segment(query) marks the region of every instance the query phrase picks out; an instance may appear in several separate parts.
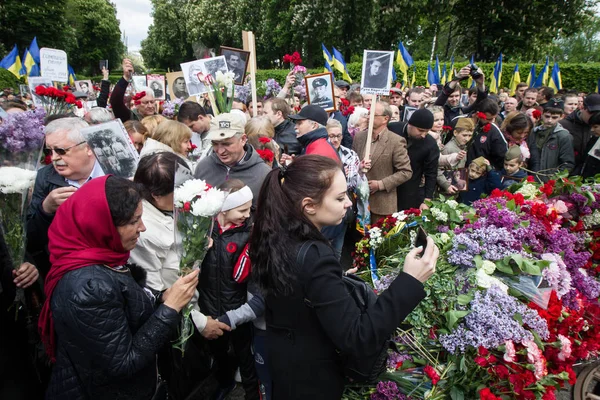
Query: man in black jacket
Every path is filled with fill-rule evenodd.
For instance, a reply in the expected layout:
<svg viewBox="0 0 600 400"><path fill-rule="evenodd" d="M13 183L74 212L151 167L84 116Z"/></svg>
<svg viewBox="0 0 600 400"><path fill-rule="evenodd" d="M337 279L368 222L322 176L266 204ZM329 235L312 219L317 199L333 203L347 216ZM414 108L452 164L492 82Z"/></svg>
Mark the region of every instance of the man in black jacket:
<svg viewBox="0 0 600 400"><path fill-rule="evenodd" d="M398 210L405 210L409 208L419 208L424 209L427 207L424 202L426 200L431 200L435 189L439 157L439 149L435 139L427 133L433 126L434 116L428 109L419 109L412 114L408 122L396 122L388 124L388 129L393 132L405 138L407 142L407 146L412 172L412 176L410 180L397 187L397 192ZM420 184L424 176L425 184L423 193L420 192Z"/></svg>
<svg viewBox="0 0 600 400"><path fill-rule="evenodd" d="M470 165L471 161L479 157L483 157L487 159L495 169L500 170L504 168L504 159L505 155L508 150L508 145L504 136L500 129L494 122L499 113L499 106L493 99L487 98L480 102L477 106L473 115L463 118L473 118L475 123L475 131L470 143L468 143L467 160L466 165ZM453 124L455 126L456 119Z"/></svg>
<svg viewBox="0 0 600 400"><path fill-rule="evenodd" d="M296 138L295 124L287 118L290 114L290 107L284 99L278 98L272 98L263 103L263 109L264 115L270 119L275 129L275 140L280 147L282 152L291 155L299 155L302 149L302 146Z"/></svg>
<svg viewBox="0 0 600 400"><path fill-rule="evenodd" d="M473 110L477 104L487 98L487 93L485 89L485 75L479 70L481 75L476 81L477 95L477 99L474 104L463 108L460 103L461 95L461 90L460 81L469 78L471 70L469 65L461 69L452 81L447 82L435 103L435 105L444 106L444 125L450 126L453 119L460 115L467 114Z"/></svg>
<svg viewBox="0 0 600 400"><path fill-rule="evenodd" d="M86 122L78 118L62 118L51 122L46 127L46 149L51 150L52 165L48 165L40 169L37 175L31 202L27 212L27 250L44 278L50 268L49 255L47 248L48 240L47 233L58 207L68 199L78 188L91 179L105 175L96 159L94 153L84 140L80 130L88 126Z"/></svg>
<svg viewBox="0 0 600 400"><path fill-rule="evenodd" d="M583 104L583 109L575 111L559 122L562 127L568 130L573 137L573 144L575 155L575 173L580 171L587 153L586 148L592 137L590 130L590 126L589 122L592 116L596 114L600 109L600 94L593 93L585 97Z"/></svg>

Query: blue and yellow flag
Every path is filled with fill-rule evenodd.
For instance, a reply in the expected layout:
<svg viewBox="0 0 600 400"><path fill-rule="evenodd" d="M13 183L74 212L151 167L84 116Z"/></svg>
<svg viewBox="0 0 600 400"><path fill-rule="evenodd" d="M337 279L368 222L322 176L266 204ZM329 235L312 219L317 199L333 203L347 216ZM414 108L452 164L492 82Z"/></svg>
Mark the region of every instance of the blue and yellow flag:
<svg viewBox="0 0 600 400"><path fill-rule="evenodd" d="M39 47L37 43L37 37L34 37L29 47L29 52L33 58L33 59L38 66L40 65L40 51Z"/></svg>
<svg viewBox="0 0 600 400"><path fill-rule="evenodd" d="M325 67L324 72L329 72L333 73L332 67L333 63L333 58L328 50L324 45L322 42L323 57L324 55L325 61Z"/></svg>
<svg viewBox="0 0 600 400"><path fill-rule="evenodd" d="M562 79L560 70L559 66L557 62L555 62L552 71L549 82L548 81L548 86L552 88L557 92L558 90L562 89Z"/></svg>
<svg viewBox="0 0 600 400"><path fill-rule="evenodd" d="M493 73L491 77L490 90L490 92L498 94L501 86L502 68L502 53L501 53L498 58L494 67L494 69Z"/></svg>
<svg viewBox="0 0 600 400"><path fill-rule="evenodd" d="M467 82L467 86L470 88L475 86L475 83L471 76L470 74ZM474 55L472 55L470 59L470 64L474 64L475 63L474 59Z"/></svg>
<svg viewBox="0 0 600 400"><path fill-rule="evenodd" d="M446 63L444 63L442 70L440 81L441 86L442 85L445 85L447 82L447 70Z"/></svg>
<svg viewBox="0 0 600 400"><path fill-rule="evenodd" d="M352 79L349 75L345 61L342 54L334 47L332 47L333 51L333 65L334 69L342 73L342 79L343 79L351 83L352 83Z"/></svg>
<svg viewBox="0 0 600 400"><path fill-rule="evenodd" d="M408 71L409 67L413 66L414 62L411 56L408 52L404 46L402 40L398 45L398 52L396 58L396 62L399 66L400 70L403 74L402 81L403 85L407 85L408 81Z"/></svg>
<svg viewBox="0 0 600 400"><path fill-rule="evenodd" d="M430 63L428 63L428 66L426 75L426 79L428 86L435 84L435 75Z"/></svg>
<svg viewBox="0 0 600 400"><path fill-rule="evenodd" d="M535 64L532 64L528 77L526 82L529 87L533 87L534 83L535 85L536 77L536 69Z"/></svg>
<svg viewBox="0 0 600 400"><path fill-rule="evenodd" d="M533 87L538 88L544 86L546 86L548 81L549 73L548 68L549 70L549 58L547 55L545 64L537 78Z"/></svg>
<svg viewBox="0 0 600 400"><path fill-rule="evenodd" d="M28 76L26 77L33 76L39 76L40 74L39 66L35 61L28 48L26 48L23 58L22 63L21 75Z"/></svg>
<svg viewBox="0 0 600 400"><path fill-rule="evenodd" d="M436 54L436 59L434 71L434 76L435 80L434 84L440 84L441 80L441 73L439 61L438 57Z"/></svg>
<svg viewBox="0 0 600 400"><path fill-rule="evenodd" d="M411 88L414 87L414 86L416 82L416 65L413 64L413 71L410 86Z"/></svg>
<svg viewBox="0 0 600 400"><path fill-rule="evenodd" d="M452 81L455 75L454 70L454 56L452 56L451 59L451 64L449 69L447 73L447 82L448 82Z"/></svg>
<svg viewBox="0 0 600 400"><path fill-rule="evenodd" d="M21 76L21 72L22 66L21 61L16 43L13 48L9 54L5 58L0 61L0 68L6 69L12 73L18 78L22 77Z"/></svg>
<svg viewBox="0 0 600 400"><path fill-rule="evenodd" d="M77 78L72 67L69 64L68 67L68 82L70 86L74 85L74 84L77 79Z"/></svg>
<svg viewBox="0 0 600 400"><path fill-rule="evenodd" d="M510 96L514 96L516 92L516 88L520 81L521 80L520 75L518 63L516 63L510 82L509 86L510 92L509 91Z"/></svg>

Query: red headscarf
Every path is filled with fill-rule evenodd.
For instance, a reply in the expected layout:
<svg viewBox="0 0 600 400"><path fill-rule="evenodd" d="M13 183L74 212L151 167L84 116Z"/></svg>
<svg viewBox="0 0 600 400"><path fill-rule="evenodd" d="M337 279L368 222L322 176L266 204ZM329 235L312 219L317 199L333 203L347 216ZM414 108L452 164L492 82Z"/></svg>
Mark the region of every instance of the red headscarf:
<svg viewBox="0 0 600 400"><path fill-rule="evenodd" d="M102 264L113 267L125 264L129 258L129 251L124 250L117 230L113 223L106 196L105 187L108 175L91 180L74 193L68 200L59 207L48 232L50 259L52 266L46 278L44 287L46 298L39 320L38 326L48 354L53 361L55 360L55 337L54 326L50 304L52 294L58 283L67 272L91 265Z"/></svg>

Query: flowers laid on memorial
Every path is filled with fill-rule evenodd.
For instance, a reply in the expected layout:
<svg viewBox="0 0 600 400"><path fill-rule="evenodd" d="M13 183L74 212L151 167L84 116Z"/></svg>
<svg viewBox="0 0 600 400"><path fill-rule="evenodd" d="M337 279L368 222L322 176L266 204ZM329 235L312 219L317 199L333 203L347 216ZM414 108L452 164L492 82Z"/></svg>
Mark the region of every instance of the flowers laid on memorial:
<svg viewBox="0 0 600 400"><path fill-rule="evenodd" d="M60 90L52 86L48 87L40 85L35 88L35 94L40 97L47 115L60 114L65 113L76 107L77 108L83 108L81 101L77 100L71 92Z"/></svg>
<svg viewBox="0 0 600 400"><path fill-rule="evenodd" d="M399 351L390 353L387 371L376 386L369 389L356 387L348 389L349 397L367 395L374 399L402 398L437 399L453 398L484 399L554 399L557 388L575 381L574 362L597 357L600 347L600 307L598 300L600 293L600 184L569 180L563 176L543 184L528 182L512 186L509 191L495 190L488 198L479 200L468 207L446 199L430 202L428 211L406 210L376 222L356 246L354 264L367 282L371 282L378 293L385 290L401 270L406 255L415 244L417 227L421 225L441 250L436 272L424 285L427 296L404 321L395 338Z"/></svg>

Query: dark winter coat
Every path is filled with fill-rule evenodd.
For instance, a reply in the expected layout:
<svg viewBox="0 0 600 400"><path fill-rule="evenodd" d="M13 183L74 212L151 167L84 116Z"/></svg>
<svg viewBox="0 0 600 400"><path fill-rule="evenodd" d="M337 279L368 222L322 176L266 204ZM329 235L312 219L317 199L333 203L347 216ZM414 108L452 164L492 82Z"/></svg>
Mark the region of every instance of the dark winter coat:
<svg viewBox="0 0 600 400"><path fill-rule="evenodd" d="M118 118L124 123L129 120L136 120L141 121L142 117L139 115L135 109L130 109L125 105L124 100L125 93L129 82L123 78L120 78L116 85L114 87L112 92L110 96L110 104L115 118Z"/></svg>
<svg viewBox="0 0 600 400"><path fill-rule="evenodd" d="M428 135L422 140L409 139L407 131L408 124L405 122L395 122L388 124L388 129L402 137L407 141L407 150L412 171L412 176L410 180L397 187L397 200L398 210L405 210L411 208L418 208L424 200L419 194L419 188L422 178L425 178L424 198L433 198L433 196L436 184L439 161L439 148L436 141L432 136Z"/></svg>
<svg viewBox="0 0 600 400"><path fill-rule="evenodd" d="M497 125L492 123L488 132L483 132L483 127L476 125L473 137L468 145L467 158L466 166L467 166L475 159L479 157L484 157L490 162L491 166L498 170L503 169L504 158L508 149L508 145L504 136ZM456 123L456 118L453 122L453 127Z"/></svg>
<svg viewBox="0 0 600 400"><path fill-rule="evenodd" d="M27 240L27 247L28 257L32 259L32 263L37 267L43 278L50 269L49 253L47 248L48 244L48 230L53 220L54 216L45 212L42 207L43 202L50 192L58 188L69 186L64 177L58 174L52 164L40 169L37 174L31 202L27 211L27 222L26 226Z"/></svg>
<svg viewBox="0 0 600 400"><path fill-rule="evenodd" d="M298 400L332 400L341 399L344 386L344 377L337 350L359 357L376 353L409 313L414 309L425 296L422 284L410 275L401 272L389 288L378 297L377 303L362 315L354 300L348 293L342 279L342 268L332 248L324 243L318 243L308 250L303 265L298 266L292 294L285 296L267 295L266 308L268 362L273 384L273 399ZM290 250L296 255L302 244L290 242ZM311 302L312 308L306 304L305 299Z"/></svg>
<svg viewBox="0 0 600 400"><path fill-rule="evenodd" d="M588 155L589 151L591 150L598 140L598 137L592 137L587 146L585 150L585 156L582 167L580 173L584 178L591 177L595 176L596 174L600 174L600 160L592 156ZM600 157L600 153L596 156Z"/></svg>
<svg viewBox="0 0 600 400"><path fill-rule="evenodd" d="M144 271L139 267L124 268L118 269L100 265L92 265L69 272L60 280L51 298L51 307L57 341L56 360L47 394L47 400L82 399L90 400L103 399L111 400L126 399L151 399L155 391L157 375L156 368L156 355L159 349L168 342L170 334L174 332L179 320L178 312L161 303L155 311L155 301L149 292L143 289L133 277L132 272L144 280Z"/></svg>
<svg viewBox="0 0 600 400"><path fill-rule="evenodd" d="M277 143L280 147L282 152L284 152L287 145L287 154L294 155L299 155L302 149L302 146L296 138L295 128L295 124L290 120L286 119L274 128L275 130L275 134L274 138Z"/></svg>
<svg viewBox="0 0 600 400"><path fill-rule="evenodd" d="M108 80L102 80L101 83L101 88L100 93L97 98L97 106L99 107L106 108L108 103L108 99L109 95L111 82Z"/></svg>
<svg viewBox="0 0 600 400"><path fill-rule="evenodd" d="M588 143L592 136L590 130L590 126L581 119L581 110L576 110L564 119L559 121L560 125L568 131L572 135L573 139L572 144L573 144L575 160L575 166L576 170L581 170L587 152L585 151Z"/></svg>
<svg viewBox="0 0 600 400"><path fill-rule="evenodd" d="M460 192L458 199L462 204L470 205L475 201L480 199L483 194L489 195L495 189L502 189L502 183L499 173L494 170L490 170L487 174L475 180L469 179L468 182L468 191Z"/></svg>
<svg viewBox="0 0 600 400"><path fill-rule="evenodd" d="M558 123L553 131L549 134L544 143L541 150L536 145L538 128L536 128L529 136L527 140L531 156L529 162L529 168L533 171L544 171L544 174L550 174L567 169L570 173L574 169L575 165L575 160L573 146L573 138L566 129L565 129ZM540 175L541 179L548 180L548 178Z"/></svg>
<svg viewBox="0 0 600 400"><path fill-rule="evenodd" d="M199 295L198 304L202 313L215 319L230 310L236 309L247 302L247 283L238 283L233 278L233 270L249 238L250 228L248 221L241 226L219 233L220 228L216 222L212 233L213 245L209 250L202 264L199 278L198 289Z"/></svg>
<svg viewBox="0 0 600 400"><path fill-rule="evenodd" d="M512 175L508 175L505 169L504 169L500 171L501 180L502 184L502 188L505 189L512 185L513 184L521 182L527 178L527 172L521 169L514 174Z"/></svg>

